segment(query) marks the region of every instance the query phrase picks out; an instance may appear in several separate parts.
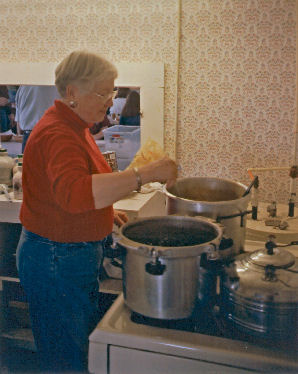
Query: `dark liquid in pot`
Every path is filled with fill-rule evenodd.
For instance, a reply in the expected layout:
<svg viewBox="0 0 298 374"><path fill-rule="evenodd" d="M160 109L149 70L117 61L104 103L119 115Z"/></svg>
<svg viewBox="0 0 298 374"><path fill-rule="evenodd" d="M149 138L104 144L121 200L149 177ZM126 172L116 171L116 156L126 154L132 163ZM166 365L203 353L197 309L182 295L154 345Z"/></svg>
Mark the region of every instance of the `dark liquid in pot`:
<svg viewBox="0 0 298 374"><path fill-rule="evenodd" d="M192 246L197 245L208 242L214 239L218 235L211 230L209 231L194 230L193 228L181 228L157 226L151 227L150 226L146 227L146 230L140 230L140 227L134 226L135 227L130 227L125 230L124 234L127 238L136 242L153 246L171 247L175 247Z"/></svg>
<svg viewBox="0 0 298 374"><path fill-rule="evenodd" d="M168 192L177 197L189 200L200 202L219 202L236 200L242 197L245 191L244 187L232 181L227 180L218 178L199 178L193 177L195 178L187 178L179 180L175 183L175 185L169 188Z"/></svg>
<svg viewBox="0 0 298 374"><path fill-rule="evenodd" d="M240 197L233 191L229 191L207 190L209 189L200 188L196 190L188 190L187 188L183 187L174 188L170 192L176 196L182 198L189 200L195 201L208 202L213 202L228 201L237 199Z"/></svg>

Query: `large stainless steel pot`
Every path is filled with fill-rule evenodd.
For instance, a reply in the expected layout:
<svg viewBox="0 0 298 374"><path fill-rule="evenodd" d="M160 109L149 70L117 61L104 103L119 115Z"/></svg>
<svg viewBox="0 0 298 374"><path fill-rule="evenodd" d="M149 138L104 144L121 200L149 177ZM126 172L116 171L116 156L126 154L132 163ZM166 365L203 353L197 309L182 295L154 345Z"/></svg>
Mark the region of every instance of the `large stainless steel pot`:
<svg viewBox="0 0 298 374"><path fill-rule="evenodd" d="M298 333L298 264L297 260L290 252L278 247L275 248L268 242L265 249L258 250L254 252L238 256L235 262L231 264L223 274L221 279L220 306L221 313L224 318L238 328L249 335L268 338L281 339L285 339L294 338L297 343Z"/></svg>
<svg viewBox="0 0 298 374"><path fill-rule="evenodd" d="M229 255L236 255L242 252L244 248L247 208L250 197L250 193L242 197L247 188L246 186L238 182L231 180L212 177L193 177L178 179L174 186L164 190L166 195L166 210L168 215L175 214L194 216L199 215L209 217L219 222L225 227L224 236L232 239L233 243Z"/></svg>
<svg viewBox="0 0 298 374"><path fill-rule="evenodd" d="M215 256L222 237L222 227L203 217L199 218L180 216L164 216L139 219L133 222L128 222L120 228L120 238L117 244L124 248L123 264L123 289L125 302L133 311L152 318L171 319L185 318L191 315L197 298L198 286L198 264L200 253L207 252L211 257Z"/></svg>

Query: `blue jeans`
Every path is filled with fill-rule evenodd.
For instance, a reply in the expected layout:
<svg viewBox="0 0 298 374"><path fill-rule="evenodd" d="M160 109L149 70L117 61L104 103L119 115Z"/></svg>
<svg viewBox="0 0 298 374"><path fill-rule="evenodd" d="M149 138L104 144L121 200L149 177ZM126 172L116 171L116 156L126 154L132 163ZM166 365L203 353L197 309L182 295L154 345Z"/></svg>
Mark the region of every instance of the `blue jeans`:
<svg viewBox="0 0 298 374"><path fill-rule="evenodd" d="M88 346L88 337L99 321L99 310L98 306L99 288L98 278L102 257L104 241L72 243L63 243L55 242L30 232L23 228L17 250L17 266L21 283L28 299L30 316L35 343L39 354L42 370L52 373L61 372L85 372L87 368Z"/></svg>

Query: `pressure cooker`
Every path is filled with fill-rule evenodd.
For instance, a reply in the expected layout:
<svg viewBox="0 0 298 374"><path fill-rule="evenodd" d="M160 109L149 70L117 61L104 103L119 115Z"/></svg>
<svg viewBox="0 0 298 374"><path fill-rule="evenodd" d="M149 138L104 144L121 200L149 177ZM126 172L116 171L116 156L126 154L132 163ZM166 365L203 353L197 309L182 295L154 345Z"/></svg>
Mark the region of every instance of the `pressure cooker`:
<svg viewBox="0 0 298 374"><path fill-rule="evenodd" d="M223 233L223 227L204 217L168 216L140 218L132 222L128 222L121 227L117 246L122 248L122 266L124 299L129 308L135 312L151 318L168 319L188 318L192 313L197 299L198 289L198 274L200 255L205 252L209 258L216 257Z"/></svg>
<svg viewBox="0 0 298 374"><path fill-rule="evenodd" d="M247 334L259 337L271 338L279 340L290 339L297 342L298 334L298 263L297 258L283 247L277 245L270 240L266 243L265 248L236 257L235 261L231 262L221 274L220 289L220 312L223 318L233 326Z"/></svg>

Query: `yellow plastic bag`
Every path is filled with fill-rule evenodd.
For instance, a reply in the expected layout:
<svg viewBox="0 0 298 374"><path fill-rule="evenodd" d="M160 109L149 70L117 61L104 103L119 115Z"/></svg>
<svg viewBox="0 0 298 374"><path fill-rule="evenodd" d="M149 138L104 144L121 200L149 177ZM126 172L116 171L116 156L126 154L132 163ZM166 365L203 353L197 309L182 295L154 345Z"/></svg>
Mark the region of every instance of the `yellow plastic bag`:
<svg viewBox="0 0 298 374"><path fill-rule="evenodd" d="M148 139L144 145L140 148L134 157L127 169L130 169L134 167L140 167L145 165L153 161L155 161L162 158L166 156L166 155L163 150L159 143L151 139Z"/></svg>

